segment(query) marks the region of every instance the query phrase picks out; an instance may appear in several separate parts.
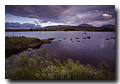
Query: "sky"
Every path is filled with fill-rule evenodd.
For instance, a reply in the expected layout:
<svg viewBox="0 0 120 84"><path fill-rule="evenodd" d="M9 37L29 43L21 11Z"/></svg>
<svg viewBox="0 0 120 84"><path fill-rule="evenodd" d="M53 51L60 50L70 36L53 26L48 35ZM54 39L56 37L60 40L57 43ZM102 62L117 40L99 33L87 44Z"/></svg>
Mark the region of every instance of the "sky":
<svg viewBox="0 0 120 84"><path fill-rule="evenodd" d="M92 24L92 25L97 27L108 24L112 24L115 25L115 5L5 5L5 22L17 22L22 24L23 23L33 23L37 25L37 24L42 26L43 27L47 26L60 25L72 25L76 26L82 24Z"/></svg>

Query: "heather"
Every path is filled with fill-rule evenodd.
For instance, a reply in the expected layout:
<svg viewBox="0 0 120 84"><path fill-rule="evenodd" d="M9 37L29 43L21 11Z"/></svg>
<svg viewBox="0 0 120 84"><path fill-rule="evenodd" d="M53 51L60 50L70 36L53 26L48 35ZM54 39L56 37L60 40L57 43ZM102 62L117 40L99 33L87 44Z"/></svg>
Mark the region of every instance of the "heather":
<svg viewBox="0 0 120 84"><path fill-rule="evenodd" d="M36 54L28 55L27 51L25 54L21 54L19 58L20 58L19 60L15 58L15 55L10 55L12 56L8 58L8 61L6 61L5 68L5 78L8 79L115 79L115 75L114 73L105 62L100 63L99 68L97 69L91 66L89 65L91 64L84 65L80 63L81 62L77 60L75 61L71 59L69 59L65 62L61 62L60 60L55 59L52 62L48 55L47 51L48 51L46 46L44 49L39 49L39 52L37 52L42 54L39 56L35 53Z"/></svg>

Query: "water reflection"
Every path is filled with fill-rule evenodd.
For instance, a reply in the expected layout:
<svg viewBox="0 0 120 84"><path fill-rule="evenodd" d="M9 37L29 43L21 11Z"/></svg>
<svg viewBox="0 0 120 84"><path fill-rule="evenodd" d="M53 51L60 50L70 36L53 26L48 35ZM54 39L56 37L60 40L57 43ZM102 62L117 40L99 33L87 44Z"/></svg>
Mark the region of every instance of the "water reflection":
<svg viewBox="0 0 120 84"><path fill-rule="evenodd" d="M99 49L103 49L107 47L107 43L103 38L102 40L101 38L100 43Z"/></svg>
<svg viewBox="0 0 120 84"><path fill-rule="evenodd" d="M14 36L20 36L18 35L29 37L35 37L41 39L51 38L55 38L51 44L44 44L39 48L44 48L45 46L47 47L49 51L48 50L49 57L53 60L54 58L59 59L62 61L64 60L65 61L69 58L70 58L74 60L79 60L82 64L86 64L88 63L96 67L97 67L97 65L103 61L108 61L106 62L111 63L111 61L115 61L115 48L114 50L115 41L114 39L106 40L106 38L108 38L115 37L115 33L111 32L85 32L85 34L84 35L84 31L70 31L66 32L62 31L46 31L48 32L42 31L35 31L31 32L15 32L14 31ZM6 32L5 34L6 36L10 35L9 36L13 35L11 32ZM90 39L86 37L89 36L90 36ZM85 37L87 39L82 39Z"/></svg>

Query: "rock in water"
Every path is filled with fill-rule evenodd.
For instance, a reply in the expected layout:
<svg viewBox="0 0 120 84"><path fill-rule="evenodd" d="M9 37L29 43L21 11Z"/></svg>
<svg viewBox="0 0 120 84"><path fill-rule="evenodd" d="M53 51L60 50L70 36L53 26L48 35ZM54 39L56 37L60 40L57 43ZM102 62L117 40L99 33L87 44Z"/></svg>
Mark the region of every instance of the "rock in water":
<svg viewBox="0 0 120 84"><path fill-rule="evenodd" d="M86 39L86 37L83 37L83 39Z"/></svg>
<svg viewBox="0 0 120 84"><path fill-rule="evenodd" d="M109 40L107 37L106 40Z"/></svg>
<svg viewBox="0 0 120 84"><path fill-rule="evenodd" d="M62 40L59 40L60 43Z"/></svg>
<svg viewBox="0 0 120 84"><path fill-rule="evenodd" d="M114 37L111 37L111 39L114 39Z"/></svg>
<svg viewBox="0 0 120 84"><path fill-rule="evenodd" d="M67 38L62 38L65 40Z"/></svg>
<svg viewBox="0 0 120 84"><path fill-rule="evenodd" d="M90 39L90 36L88 36L86 37Z"/></svg>

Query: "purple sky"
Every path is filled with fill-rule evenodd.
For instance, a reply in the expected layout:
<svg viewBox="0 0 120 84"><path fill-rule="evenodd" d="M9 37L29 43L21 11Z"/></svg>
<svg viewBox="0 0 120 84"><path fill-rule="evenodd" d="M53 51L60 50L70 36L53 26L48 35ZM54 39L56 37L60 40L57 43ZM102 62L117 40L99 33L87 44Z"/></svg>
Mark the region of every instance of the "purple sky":
<svg viewBox="0 0 120 84"><path fill-rule="evenodd" d="M28 23L35 23L39 24L44 27L44 26L57 25L79 25L84 23L87 24L92 24L94 26L101 26L105 24L115 24L115 5L6 5L5 8L5 22L11 22Z"/></svg>

